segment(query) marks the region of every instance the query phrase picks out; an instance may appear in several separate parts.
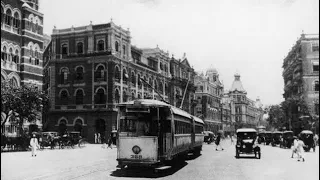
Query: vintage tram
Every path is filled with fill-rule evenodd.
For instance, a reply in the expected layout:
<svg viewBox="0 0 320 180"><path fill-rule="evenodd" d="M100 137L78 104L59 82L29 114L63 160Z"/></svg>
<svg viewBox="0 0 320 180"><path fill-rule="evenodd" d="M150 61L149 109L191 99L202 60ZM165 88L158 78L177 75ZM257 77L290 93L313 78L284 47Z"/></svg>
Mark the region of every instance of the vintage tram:
<svg viewBox="0 0 320 180"><path fill-rule="evenodd" d="M164 166L176 157L185 157L189 152L193 152L195 154L199 154L202 149L202 145L204 140L204 136L203 131L204 123L201 119L191 115L184 111L171 105L161 101L145 99L140 99L123 103L118 105L119 113L118 111L117 126L118 130L117 139L117 154L118 168L132 167L137 166L147 166L157 168Z"/></svg>

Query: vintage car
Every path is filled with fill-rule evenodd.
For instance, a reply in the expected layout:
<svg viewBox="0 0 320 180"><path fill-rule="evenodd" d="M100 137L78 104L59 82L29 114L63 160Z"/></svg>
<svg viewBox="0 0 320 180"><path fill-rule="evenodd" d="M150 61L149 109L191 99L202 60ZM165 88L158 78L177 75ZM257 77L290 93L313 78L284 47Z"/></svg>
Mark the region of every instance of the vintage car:
<svg viewBox="0 0 320 180"><path fill-rule="evenodd" d="M272 132L268 131L266 131L265 134L265 144L268 145L272 142Z"/></svg>
<svg viewBox="0 0 320 180"><path fill-rule="evenodd" d="M307 152L309 152L312 147L314 152L315 152L315 144L313 138L314 135L312 131L308 130L304 130L298 135L302 138L302 142L303 141L305 145L304 150Z"/></svg>
<svg viewBox="0 0 320 180"><path fill-rule="evenodd" d="M274 146L280 145L282 141L282 132L278 131L274 131L272 134L272 140L271 145Z"/></svg>
<svg viewBox="0 0 320 180"><path fill-rule="evenodd" d="M214 141L214 133L210 131L204 131L204 142L207 142L209 144Z"/></svg>
<svg viewBox="0 0 320 180"><path fill-rule="evenodd" d="M240 158L240 154L254 154L256 158L260 159L261 157L261 152L260 148L258 144L258 139L257 132L255 129L249 128L241 128L236 131L237 135L236 150L236 158Z"/></svg>
<svg viewBox="0 0 320 180"><path fill-rule="evenodd" d="M283 140L281 146L281 147L286 148L291 148L291 147L293 143L293 138L294 134L293 131L284 131L283 134Z"/></svg>
<svg viewBox="0 0 320 180"><path fill-rule="evenodd" d="M58 145L58 132L41 132L39 136L40 136L39 141L40 148L43 149L46 147L50 146L52 150L57 143Z"/></svg>
<svg viewBox="0 0 320 180"><path fill-rule="evenodd" d="M258 134L258 142L259 144L264 143L265 143L265 136L266 136L265 132L261 132L259 133Z"/></svg>

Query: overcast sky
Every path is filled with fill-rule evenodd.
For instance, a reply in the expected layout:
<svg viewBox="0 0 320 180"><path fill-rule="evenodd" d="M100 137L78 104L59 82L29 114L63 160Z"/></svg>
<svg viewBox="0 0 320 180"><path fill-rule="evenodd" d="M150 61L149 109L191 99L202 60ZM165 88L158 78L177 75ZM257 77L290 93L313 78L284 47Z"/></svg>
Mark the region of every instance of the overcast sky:
<svg viewBox="0 0 320 180"><path fill-rule="evenodd" d="M110 22L111 16L115 23L126 29L130 28L132 39L132 44L142 48L158 46L178 58L182 58L184 51L190 63L197 72L201 71L205 72L207 68L212 67L217 69L226 90L230 89L236 72L240 73L243 86L247 91L249 98L254 99L259 96L263 104L276 104L282 101L283 88L282 67L283 60L303 30L307 33L319 33L319 0L89 0L41 0L40 5L40 10L44 15L44 33L51 35L54 24L58 29L87 25L92 21L95 24L106 23Z"/></svg>

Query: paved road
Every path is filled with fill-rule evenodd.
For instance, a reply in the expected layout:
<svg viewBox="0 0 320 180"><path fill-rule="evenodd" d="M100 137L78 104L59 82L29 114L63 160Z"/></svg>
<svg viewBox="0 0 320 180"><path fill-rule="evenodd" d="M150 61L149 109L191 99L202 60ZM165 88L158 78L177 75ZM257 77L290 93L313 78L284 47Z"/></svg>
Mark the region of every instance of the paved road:
<svg viewBox="0 0 320 180"><path fill-rule="evenodd" d="M235 159L235 149L228 141L223 143L225 151L215 151L214 145L210 145L204 144L201 156L194 158L191 155L187 161L181 163L177 162L173 168L164 171L155 176L151 169L141 169L124 171L116 170L116 148L112 149L102 149L100 145L88 145L84 148L69 149L63 150L50 150L40 151L37 157L31 157L31 152L1 153L1 179L6 180L45 180L68 179L86 180L127 179L145 179L149 178L164 179L202 180L205 179L210 180L214 179L221 180L262 180L266 179L271 180L300 180L302 179L315 180L319 179L319 151L318 146L316 152L312 152L306 153L306 162L298 162L297 159L290 159L291 151L288 149L281 149L278 147L262 146L262 160L247 157L238 159Z"/></svg>

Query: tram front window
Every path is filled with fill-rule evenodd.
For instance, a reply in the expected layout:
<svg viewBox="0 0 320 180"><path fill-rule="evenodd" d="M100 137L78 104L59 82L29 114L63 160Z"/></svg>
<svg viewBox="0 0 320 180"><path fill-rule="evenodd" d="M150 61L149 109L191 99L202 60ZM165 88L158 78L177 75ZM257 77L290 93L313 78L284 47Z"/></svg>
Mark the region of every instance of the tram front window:
<svg viewBox="0 0 320 180"><path fill-rule="evenodd" d="M126 132L130 134L132 136L156 136L157 134L157 121L154 121L154 117L153 119L149 114L138 114L134 116L130 113L132 115L128 116L122 116L120 119L120 132Z"/></svg>

